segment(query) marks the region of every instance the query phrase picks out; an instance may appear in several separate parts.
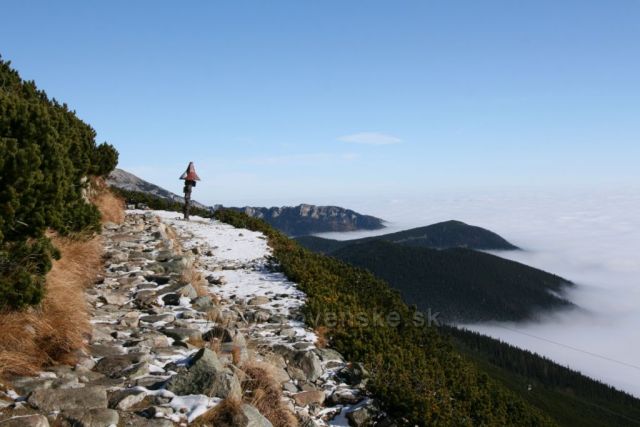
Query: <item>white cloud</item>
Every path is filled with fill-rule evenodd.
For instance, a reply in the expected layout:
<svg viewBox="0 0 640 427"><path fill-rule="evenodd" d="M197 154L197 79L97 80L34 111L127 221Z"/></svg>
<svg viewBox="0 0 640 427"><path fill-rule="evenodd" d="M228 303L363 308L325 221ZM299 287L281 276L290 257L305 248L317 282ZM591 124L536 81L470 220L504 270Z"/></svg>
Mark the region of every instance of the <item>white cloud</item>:
<svg viewBox="0 0 640 427"><path fill-rule="evenodd" d="M384 145L397 144L403 141L395 136L382 133L378 132L360 132L362 133L358 133L342 136L337 139L343 142L370 145Z"/></svg>
<svg viewBox="0 0 640 427"><path fill-rule="evenodd" d="M393 228L378 231L378 234L425 225L449 219L457 219L493 230L526 251L499 252L498 255L557 274L575 282L576 286L567 292L567 297L581 309L565 312L549 313L536 322L474 324L467 327L545 356L557 362L640 397L640 343L637 338L640 326L640 256L637 245L640 240L640 194L637 190L593 191L530 191L473 192L451 192L404 199L394 204L381 197L366 203L349 202L349 208L390 220ZM341 233L340 238L358 238L370 233Z"/></svg>

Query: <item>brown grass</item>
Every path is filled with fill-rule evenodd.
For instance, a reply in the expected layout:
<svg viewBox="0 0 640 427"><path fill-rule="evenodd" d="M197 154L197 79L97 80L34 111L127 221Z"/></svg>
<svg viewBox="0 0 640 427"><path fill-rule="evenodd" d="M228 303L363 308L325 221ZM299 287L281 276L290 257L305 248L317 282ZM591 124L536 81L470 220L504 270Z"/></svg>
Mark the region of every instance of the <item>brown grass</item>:
<svg viewBox="0 0 640 427"><path fill-rule="evenodd" d="M46 296L41 306L20 312L10 312L0 313L0 323L2 327L0 338L0 375L14 374L23 375L33 374L46 365L56 363L70 363L74 361L77 350L82 349L91 330L84 289L93 283L102 266L102 244L100 236L87 240L78 240L66 238L54 238L54 245L60 249L62 256L60 260L54 261L52 269L46 277Z"/></svg>
<svg viewBox="0 0 640 427"><path fill-rule="evenodd" d="M282 400L282 389L272 372L273 367L267 363L250 360L243 364L241 368L243 373L242 383L243 393L246 401L257 408L260 413L264 416L276 427L293 427L298 425L297 419L285 405Z"/></svg>
<svg viewBox="0 0 640 427"><path fill-rule="evenodd" d="M209 294L207 283L202 274L192 265L190 265L183 271L179 280L182 285L191 284L194 288L198 296L205 296Z"/></svg>
<svg viewBox="0 0 640 427"><path fill-rule="evenodd" d="M182 254L183 250L180 239L179 238L176 231L170 225L166 225L166 233L169 240L173 242L173 251L177 254Z"/></svg>
<svg viewBox="0 0 640 427"><path fill-rule="evenodd" d="M245 425L246 421L246 416L241 412L242 400L229 398L224 400L195 420L193 425L203 427L207 426L216 427L233 427Z"/></svg>
<svg viewBox="0 0 640 427"><path fill-rule="evenodd" d="M222 346L219 340L206 341L200 337L190 337L187 341L187 343L195 347L200 348L207 348L211 350L217 354L221 354Z"/></svg>
<svg viewBox="0 0 640 427"><path fill-rule="evenodd" d="M318 348L325 348L329 345L329 340L327 336L328 330L328 328L324 326L319 326L314 331L317 337L316 343L315 343Z"/></svg>
<svg viewBox="0 0 640 427"><path fill-rule="evenodd" d="M124 221L125 215L125 201L111 192L102 178L96 178L91 181L90 201L100 210L102 223L112 222L113 223L120 224Z"/></svg>
<svg viewBox="0 0 640 427"><path fill-rule="evenodd" d="M239 346L234 345L232 348L231 352L232 358L232 363L237 366L239 366L241 362L242 358L242 348Z"/></svg>
<svg viewBox="0 0 640 427"><path fill-rule="evenodd" d="M282 393L280 384L276 381L272 371L273 367L266 363L251 360L243 364L239 372L243 390L244 402L252 405L276 427L298 427L298 422L295 416L285 405L282 400ZM198 426L227 427L234 427L238 425L244 425L241 409L242 400L234 399L226 399L215 407L208 411L196 420L194 425Z"/></svg>

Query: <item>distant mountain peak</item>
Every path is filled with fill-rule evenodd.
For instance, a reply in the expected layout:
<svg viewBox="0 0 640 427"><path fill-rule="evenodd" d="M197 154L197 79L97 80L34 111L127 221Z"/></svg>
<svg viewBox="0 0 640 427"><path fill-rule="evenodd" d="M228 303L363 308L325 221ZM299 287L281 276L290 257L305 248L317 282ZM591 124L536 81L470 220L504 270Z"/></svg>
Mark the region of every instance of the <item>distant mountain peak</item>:
<svg viewBox="0 0 640 427"><path fill-rule="evenodd" d="M122 169L116 168L107 178L107 184L113 187L119 188L123 190L139 192L152 195L159 198L175 202L184 203L184 198L174 193L159 186L142 179L133 174ZM192 200L192 206L206 209L208 207L201 203Z"/></svg>
<svg viewBox="0 0 640 427"><path fill-rule="evenodd" d="M319 206L305 203L295 206L267 207L258 207L228 208L243 212L249 216L262 219L290 236L298 236L324 232L341 232L361 230L374 230L384 228L384 220L373 216L361 214L352 210L336 206Z"/></svg>

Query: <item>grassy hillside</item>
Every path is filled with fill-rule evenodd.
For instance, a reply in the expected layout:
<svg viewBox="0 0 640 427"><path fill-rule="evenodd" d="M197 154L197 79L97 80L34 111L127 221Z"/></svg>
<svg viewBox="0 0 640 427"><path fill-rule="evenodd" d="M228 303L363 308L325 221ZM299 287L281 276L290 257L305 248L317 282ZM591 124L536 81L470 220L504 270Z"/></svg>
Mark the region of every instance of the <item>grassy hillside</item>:
<svg viewBox="0 0 640 427"><path fill-rule="evenodd" d="M329 253L346 246L380 240L415 247L423 247L437 249L455 248L460 247L482 250L512 250L519 249L497 234L483 228L466 224L462 222L453 220L398 232L365 238L343 241L322 238L314 236L305 236L297 239L302 245L316 252Z"/></svg>
<svg viewBox="0 0 640 427"><path fill-rule="evenodd" d="M571 283L562 278L525 265L489 254L461 248L442 250L406 246L383 241L372 240L365 243L350 245L331 253L335 257L351 264L368 269L400 292L406 302L417 305L418 309L424 311L440 312L441 320L454 321L516 320L533 318L540 309L554 309L572 306L569 302L548 291L560 292Z"/></svg>

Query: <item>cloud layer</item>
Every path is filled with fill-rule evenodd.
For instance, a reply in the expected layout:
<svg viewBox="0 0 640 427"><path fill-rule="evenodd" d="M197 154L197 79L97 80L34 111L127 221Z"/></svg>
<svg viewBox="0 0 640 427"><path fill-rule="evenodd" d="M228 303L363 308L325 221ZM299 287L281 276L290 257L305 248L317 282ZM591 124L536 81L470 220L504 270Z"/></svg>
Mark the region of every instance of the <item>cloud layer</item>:
<svg viewBox="0 0 640 427"><path fill-rule="evenodd" d="M468 327L546 356L559 363L640 397L640 342L637 338L640 327L640 222L640 191L619 191L611 192L533 192L480 194L476 193L454 193L409 200L371 201L347 206L392 221L394 230L424 225L453 218L491 229L526 250L520 252L500 253L499 255L560 275L577 283L567 297L581 308L575 311L545 315L539 322L478 324Z"/></svg>
<svg viewBox="0 0 640 427"><path fill-rule="evenodd" d="M378 132L363 132L342 136L337 139L343 142L360 144L369 145L388 145L401 143L403 141L401 139L395 136Z"/></svg>

